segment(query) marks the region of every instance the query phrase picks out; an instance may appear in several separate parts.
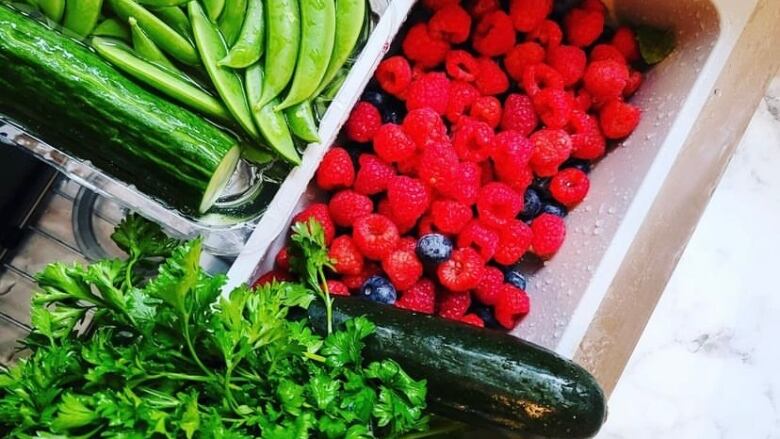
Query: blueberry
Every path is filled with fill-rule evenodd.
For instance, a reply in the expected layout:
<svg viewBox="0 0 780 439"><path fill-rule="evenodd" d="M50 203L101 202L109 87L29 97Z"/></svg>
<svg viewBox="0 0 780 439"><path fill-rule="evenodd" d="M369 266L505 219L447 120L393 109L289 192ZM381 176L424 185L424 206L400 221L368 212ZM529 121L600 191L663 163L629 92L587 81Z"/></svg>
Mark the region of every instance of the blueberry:
<svg viewBox="0 0 780 439"><path fill-rule="evenodd" d="M430 265L435 265L447 261L451 256L453 249L453 244L451 240L445 236L440 234L433 233L422 236L418 241L416 247L416 253L423 263Z"/></svg>
<svg viewBox="0 0 780 439"><path fill-rule="evenodd" d="M362 94L361 100L369 102L381 111L385 105L386 99L386 95L380 92L372 90L367 90Z"/></svg>
<svg viewBox="0 0 780 439"><path fill-rule="evenodd" d="M525 221L530 220L536 217L541 212L542 208L542 202L540 197L535 189L530 188L525 191L524 197L524 208L520 215L520 219Z"/></svg>
<svg viewBox="0 0 780 439"><path fill-rule="evenodd" d="M525 276L518 271L514 269L508 269L504 274L504 279L507 283L520 289L525 291L527 286L527 282Z"/></svg>
<svg viewBox="0 0 780 439"><path fill-rule="evenodd" d="M568 215L567 209L562 205L554 201L550 201L543 206L542 211L543 213L547 213L555 215L564 218Z"/></svg>
<svg viewBox="0 0 780 439"><path fill-rule="evenodd" d="M478 305L472 307L471 311L482 319L484 323L486 328L496 329L500 328L500 324L496 320L494 316L494 312L492 308L487 306Z"/></svg>
<svg viewBox="0 0 780 439"><path fill-rule="evenodd" d="M591 164L589 161L578 159L570 159L564 163L561 167L563 169L570 168L574 168L578 169L587 174L591 172Z"/></svg>
<svg viewBox="0 0 780 439"><path fill-rule="evenodd" d="M401 111L396 109L385 109L382 113L382 117L383 123L401 124L403 120L403 116Z"/></svg>
<svg viewBox="0 0 780 439"><path fill-rule="evenodd" d="M391 304L395 303L397 296L396 290L390 281L380 276L371 276L362 284L360 291L361 296L375 302L386 304Z"/></svg>
<svg viewBox="0 0 780 439"><path fill-rule="evenodd" d="M533 181L531 186L537 193L542 200L550 199L551 195L549 189L551 178L542 178L536 177Z"/></svg>

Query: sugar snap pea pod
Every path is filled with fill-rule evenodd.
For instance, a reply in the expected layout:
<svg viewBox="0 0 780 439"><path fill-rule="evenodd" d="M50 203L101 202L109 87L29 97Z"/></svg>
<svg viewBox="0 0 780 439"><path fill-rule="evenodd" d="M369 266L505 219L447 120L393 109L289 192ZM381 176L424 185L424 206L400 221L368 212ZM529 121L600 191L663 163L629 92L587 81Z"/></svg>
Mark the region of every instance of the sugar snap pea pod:
<svg viewBox="0 0 780 439"><path fill-rule="evenodd" d="M262 66L258 62L245 70L245 83L247 94L252 111L254 119L268 145L281 155L285 159L294 164L300 164L301 159L296 149L284 115L280 112L275 111L273 107L277 103L275 99L263 106L258 106L262 91L263 75Z"/></svg>
<svg viewBox="0 0 780 439"><path fill-rule="evenodd" d="M266 2L266 23L267 31L264 70L263 94L260 101L260 105L265 105L282 92L289 82L294 72L300 43L300 11L298 0L275 0Z"/></svg>
<svg viewBox="0 0 780 439"><path fill-rule="evenodd" d="M133 47L140 58L155 64L161 65L175 72L179 70L174 65L148 36L143 29L139 27L134 17L130 17L128 21L131 29L131 36Z"/></svg>
<svg viewBox="0 0 780 439"><path fill-rule="evenodd" d="M314 115L311 101L307 100L286 109L284 113L287 119L289 128L296 137L307 142L315 142L319 141L318 128Z"/></svg>
<svg viewBox="0 0 780 439"><path fill-rule="evenodd" d="M101 37L94 37L91 44L98 54L128 75L185 105L221 121L231 121L231 116L219 100L199 88L180 74L146 61L135 55L129 47L114 40Z"/></svg>
<svg viewBox="0 0 780 439"><path fill-rule="evenodd" d="M38 0L38 6L45 16L55 22L59 23L62 19L64 14L65 8L65 0Z"/></svg>
<svg viewBox="0 0 780 439"><path fill-rule="evenodd" d="M172 6L171 7L153 8L152 12L165 23L181 35L189 39L192 39L192 31L190 22L185 12L180 7Z"/></svg>
<svg viewBox="0 0 780 439"><path fill-rule="evenodd" d="M188 5L188 10L193 29L194 38L204 66L214 86L230 112L241 127L254 139L259 139L259 133L252 119L241 78L237 73L228 68L219 66L218 61L226 55L227 49L217 27L208 19L203 9L197 1L193 0Z"/></svg>
<svg viewBox="0 0 780 439"><path fill-rule="evenodd" d="M366 0L336 0L336 22L335 41L333 51L326 71L320 84L317 89L313 94L315 96L319 95L325 87L329 85L352 53L361 34L361 31L364 26L364 20L366 12ZM357 27L355 23L363 23Z"/></svg>
<svg viewBox="0 0 780 439"><path fill-rule="evenodd" d="M96 26L101 10L102 4L102 0L68 0L66 3L63 23L63 27L69 30L79 36L84 37L90 34Z"/></svg>
<svg viewBox="0 0 780 439"><path fill-rule="evenodd" d="M301 42L295 71L289 91L284 100L277 106L277 110L283 110L311 98L319 85L328 67L334 45L336 28L335 7L334 0L301 0L301 15L302 31Z"/></svg>
<svg viewBox="0 0 780 439"><path fill-rule="evenodd" d="M226 57L220 61L220 65L236 68L244 68L253 64L259 60L262 55L264 48L264 41L265 25L263 0L248 0L247 11L241 31L236 42L232 47Z"/></svg>
<svg viewBox="0 0 780 439"><path fill-rule="evenodd" d="M241 31L247 12L247 0L226 0L224 9L219 19L219 29L225 40L228 47L232 47L235 43Z"/></svg>
<svg viewBox="0 0 780 439"><path fill-rule="evenodd" d="M99 23L95 28L92 33L93 36L100 36L116 38L125 41L131 41L131 36L127 25L115 18L108 18Z"/></svg>
<svg viewBox="0 0 780 439"><path fill-rule="evenodd" d="M205 8L207 15L212 21L216 22L223 10L225 5L225 0L203 0L203 7Z"/></svg>
<svg viewBox="0 0 780 439"><path fill-rule="evenodd" d="M162 7L181 6L186 4L190 0L137 0L138 3L148 7L153 7L157 8Z"/></svg>
<svg viewBox="0 0 780 439"><path fill-rule="evenodd" d="M123 20L127 20L131 17L135 18L140 26L156 44L163 51L184 64L193 65L197 65L199 62L198 52L188 39L175 30L143 6L132 0L108 0L113 11Z"/></svg>

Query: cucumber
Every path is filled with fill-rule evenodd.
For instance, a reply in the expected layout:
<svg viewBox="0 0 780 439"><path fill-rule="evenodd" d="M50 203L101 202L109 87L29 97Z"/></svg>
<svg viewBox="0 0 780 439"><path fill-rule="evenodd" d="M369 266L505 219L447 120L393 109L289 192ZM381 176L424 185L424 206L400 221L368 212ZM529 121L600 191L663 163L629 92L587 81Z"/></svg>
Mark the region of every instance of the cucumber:
<svg viewBox="0 0 780 439"><path fill-rule="evenodd" d="M397 361L414 379L427 379L429 408L435 413L477 426L502 429L545 437L582 438L595 436L605 419L606 404L603 392L592 376L582 368L550 351L501 332L481 329L431 316L407 312L359 298L336 298L333 307L334 324L340 325L349 318L364 316L377 326L376 332L366 340L367 360L390 358ZM324 334L327 326L325 308L321 301L315 301L309 306L308 317L317 331Z"/></svg>
<svg viewBox="0 0 780 439"><path fill-rule="evenodd" d="M0 64L4 65L0 79L0 112L4 113L46 141L92 163L109 174L186 213L204 212L212 205L228 181L239 158L240 150L237 140L197 115L152 94L118 72L85 46L26 17L0 3Z"/></svg>

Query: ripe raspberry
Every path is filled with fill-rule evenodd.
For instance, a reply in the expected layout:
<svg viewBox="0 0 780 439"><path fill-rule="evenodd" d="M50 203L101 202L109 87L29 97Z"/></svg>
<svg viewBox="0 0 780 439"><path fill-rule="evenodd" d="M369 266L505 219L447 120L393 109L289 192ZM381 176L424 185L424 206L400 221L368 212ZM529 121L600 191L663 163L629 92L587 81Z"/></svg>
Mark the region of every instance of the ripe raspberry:
<svg viewBox="0 0 780 439"><path fill-rule="evenodd" d="M425 7L432 11L436 11L443 8L454 5L458 4L460 0L423 0L422 2Z"/></svg>
<svg viewBox="0 0 780 439"><path fill-rule="evenodd" d="M584 76L584 85L587 91L593 96L597 98L610 98L617 97L621 95L628 82L629 76L629 71L625 64L622 64L613 60L607 60L603 61L597 61L590 63L586 69Z"/></svg>
<svg viewBox="0 0 780 439"><path fill-rule="evenodd" d="M493 259L498 263L504 265L511 265L519 261L526 252L530 246L533 238L533 234L530 227L520 220L512 219L498 233L499 240L497 249Z"/></svg>
<svg viewBox="0 0 780 439"><path fill-rule="evenodd" d="M450 82L444 73L426 73L419 78L412 81L406 93L406 106L408 111L424 108L430 108L440 115L446 113L449 96Z"/></svg>
<svg viewBox="0 0 780 439"><path fill-rule="evenodd" d="M452 138L453 146L460 160L464 161L479 162L486 160L491 154L493 146L494 133L490 126L483 122L472 120L465 120L460 123L454 133Z"/></svg>
<svg viewBox="0 0 780 439"><path fill-rule="evenodd" d="M523 196L517 193L504 183L494 182L483 186L479 193L477 201L477 211L481 222L487 226L498 229L506 225L508 221L516 217L523 208Z"/></svg>
<svg viewBox="0 0 780 439"><path fill-rule="evenodd" d="M551 176L556 174L560 165L567 160L571 153L572 147L571 137L564 131L560 130L542 129L533 134L530 139L534 146L534 151L530 163L536 175L543 177Z"/></svg>
<svg viewBox="0 0 780 439"><path fill-rule="evenodd" d="M387 192L389 205L392 212L392 217L406 224L416 222L423 213L427 210L430 205L430 195L424 184L419 180L405 176L395 176L388 184Z"/></svg>
<svg viewBox="0 0 780 439"><path fill-rule="evenodd" d="M568 168L562 170L551 179L550 186L550 191L554 199L570 209L580 203L585 197L589 191L590 183L587 175L582 171L576 168Z"/></svg>
<svg viewBox="0 0 780 439"><path fill-rule="evenodd" d="M561 74L565 86L571 86L577 83L583 77L587 62L587 57L585 53L582 49L573 46L563 45L548 50L546 58L546 63Z"/></svg>
<svg viewBox="0 0 780 439"><path fill-rule="evenodd" d="M362 101L355 106L346 123L346 134L349 139L361 143L365 143L370 141L382 123L381 115L378 109L368 102Z"/></svg>
<svg viewBox="0 0 780 439"><path fill-rule="evenodd" d="M438 302L438 315L449 320L459 320L464 317L471 304L471 296L469 292L452 292L448 291L441 295L440 296Z"/></svg>
<svg viewBox="0 0 780 439"><path fill-rule="evenodd" d="M488 13L481 18L475 30L475 33L472 39L472 45L477 52L486 57L493 57L502 55L509 51L513 46L516 38L512 20L505 12L499 10Z"/></svg>
<svg viewBox="0 0 780 439"><path fill-rule="evenodd" d="M423 68L434 68L443 61L449 48L449 44L442 39L431 36L425 23L419 23L411 27L405 37L402 44L403 52L409 60L413 61Z"/></svg>
<svg viewBox="0 0 780 439"><path fill-rule="evenodd" d="M513 130L518 132L523 136L527 136L531 134L538 124L538 119L531 100L528 96L520 94L510 94L506 99L504 103L504 108L501 125L501 130Z"/></svg>
<svg viewBox="0 0 780 439"><path fill-rule="evenodd" d="M576 91L576 95L574 98L575 104L575 108L580 111L585 113L589 111L591 107L593 102L592 98L590 94L587 90L581 88Z"/></svg>
<svg viewBox="0 0 780 439"><path fill-rule="evenodd" d="M532 183L534 179L534 174L532 169L529 165L524 166L518 174L518 175L514 180L510 181L504 181L504 183L508 184L515 192L520 193L525 193L528 188Z"/></svg>
<svg viewBox="0 0 780 439"><path fill-rule="evenodd" d="M496 176L494 171L493 166L490 160L487 160L480 163L481 177L480 184L483 186L496 180ZM491 151L491 157L493 154Z"/></svg>
<svg viewBox="0 0 780 439"><path fill-rule="evenodd" d="M500 180L507 183L517 180L527 166L533 153L533 146L530 141L519 132L512 130L508 130L497 134L494 141L493 162L495 166L495 170Z"/></svg>
<svg viewBox="0 0 780 439"><path fill-rule="evenodd" d="M399 233L395 224L388 218L384 216L376 214L372 214L361 218L355 222L353 229L353 238L354 242L365 257L374 260L381 260L389 255L395 248L399 240Z"/></svg>
<svg viewBox="0 0 780 439"><path fill-rule="evenodd" d="M529 96L533 96L541 90L549 88L563 90L564 88L564 83L562 75L556 70L546 64L536 64L525 69L523 73L522 84L524 89Z"/></svg>
<svg viewBox="0 0 780 439"><path fill-rule="evenodd" d="M409 236L405 236L400 239L397 246L395 250L402 250L414 252L416 251L416 246L417 242L414 238Z"/></svg>
<svg viewBox="0 0 780 439"><path fill-rule="evenodd" d="M339 187L349 187L353 184L355 177L355 172L352 161L347 151L340 147L333 147L325 154L317 171L316 180L317 186L324 190L329 191Z"/></svg>
<svg viewBox="0 0 780 439"><path fill-rule="evenodd" d="M395 306L402 309L428 314L433 314L435 310L435 302L436 296L435 285L431 280L423 278L410 288L402 292L401 297L395 302Z"/></svg>
<svg viewBox="0 0 780 439"><path fill-rule="evenodd" d="M631 69L629 79L625 88L623 92L623 96L627 98L633 96L639 88L643 82L644 78L641 72Z"/></svg>
<svg viewBox="0 0 780 439"><path fill-rule="evenodd" d="M612 45L608 44L598 44L591 49L590 56L590 62L610 60L623 64L626 64L626 58L617 48Z"/></svg>
<svg viewBox="0 0 780 439"><path fill-rule="evenodd" d="M507 91L509 87L509 81L505 73L496 62L489 58L479 58L479 73L476 79L475 84L480 93L485 96L502 94Z"/></svg>
<svg viewBox="0 0 780 439"><path fill-rule="evenodd" d="M418 170L421 154L419 152L405 160L401 161L396 164L397 169L400 174L414 177L418 176L417 168Z"/></svg>
<svg viewBox="0 0 780 439"><path fill-rule="evenodd" d="M415 143L419 149L424 149L430 144L435 143L448 142L447 128L439 115L434 111L428 108L424 108L418 110L410 111L403 120L402 127L404 131Z"/></svg>
<svg viewBox="0 0 780 439"><path fill-rule="evenodd" d="M379 65L375 74L375 77L381 88L388 93L396 96L400 96L405 93L412 80L412 70L406 58L399 56L392 56L382 61Z"/></svg>
<svg viewBox="0 0 780 439"><path fill-rule="evenodd" d="M486 267L483 271L482 276L474 292L475 299L484 305L491 306L495 305L504 283L504 275L501 270L495 267Z"/></svg>
<svg viewBox="0 0 780 439"><path fill-rule="evenodd" d="M459 4L454 4L437 10L428 22L428 31L433 38L441 39L453 44L459 44L464 42L469 38L469 34L471 27L471 17Z"/></svg>
<svg viewBox="0 0 780 439"><path fill-rule="evenodd" d="M609 139L621 139L630 135L636 128L640 120L641 113L639 108L618 100L613 100L602 108L599 115L600 125L605 137Z"/></svg>
<svg viewBox="0 0 780 439"><path fill-rule="evenodd" d="M470 3L471 5L469 9L469 13L475 18L480 18L489 13L500 9L501 7L498 0L476 0Z"/></svg>
<svg viewBox="0 0 780 439"><path fill-rule="evenodd" d="M465 226L458 236L457 245L460 248L472 247L477 251L485 262L490 260L496 252L499 242L499 238L497 233L489 228L481 224L479 221L474 220Z"/></svg>
<svg viewBox="0 0 780 439"><path fill-rule="evenodd" d="M458 123L463 115L468 111L475 101L480 95L479 91L470 83L462 81L453 81L450 87L450 91L446 114L446 118L452 123Z"/></svg>
<svg viewBox="0 0 780 439"><path fill-rule="evenodd" d="M612 45L620 51L627 61L632 63L640 59L640 53L638 43L634 31L630 28L626 26L621 26L616 30L612 40Z"/></svg>
<svg viewBox="0 0 780 439"><path fill-rule="evenodd" d="M558 23L552 20L545 20L526 36L528 40L536 41L549 49L557 47L561 45L563 38L563 33Z"/></svg>
<svg viewBox="0 0 780 439"><path fill-rule="evenodd" d="M530 310L530 301L526 293L522 290L511 285L507 284L503 286L495 307L495 318L505 329L513 329L523 316L527 315Z"/></svg>
<svg viewBox="0 0 780 439"><path fill-rule="evenodd" d="M437 268L437 275L440 282L444 287L452 291L459 292L464 292L476 287L482 275L484 264L479 254L473 248L462 248L454 250L450 259L440 264Z"/></svg>
<svg viewBox="0 0 780 439"><path fill-rule="evenodd" d="M326 284L328 290L331 295L340 296L349 296L350 294L348 287L342 282L334 280L327 280Z"/></svg>
<svg viewBox="0 0 780 439"><path fill-rule="evenodd" d="M356 275L350 275L342 276L341 281L347 286L350 291L355 291L359 290L368 278L375 275L379 274L380 270L379 266L373 263L368 263L364 265L364 270L360 273Z"/></svg>
<svg viewBox="0 0 780 439"><path fill-rule="evenodd" d="M413 286L422 277L423 268L414 251L396 250L382 261L382 268L390 280L397 290L404 290Z"/></svg>
<svg viewBox="0 0 780 439"><path fill-rule="evenodd" d="M509 76L517 82L522 82L523 74L527 67L545 62L545 50L542 46L535 42L524 42L513 47L506 55L504 59L504 66Z"/></svg>
<svg viewBox="0 0 780 439"><path fill-rule="evenodd" d="M385 162L400 162L408 159L414 155L416 150L416 145L406 134L400 125L389 123L381 126L374 137L373 145L375 153Z"/></svg>
<svg viewBox="0 0 780 439"><path fill-rule="evenodd" d="M511 0L509 8L511 16L515 29L521 32L530 32L542 23L552 11L553 4L553 0Z"/></svg>
<svg viewBox="0 0 780 439"><path fill-rule="evenodd" d="M479 72L479 63L471 54L463 50L450 50L447 54L445 60L445 67L448 75L454 80L459 80L467 82L472 82L476 80Z"/></svg>
<svg viewBox="0 0 780 439"><path fill-rule="evenodd" d="M330 215L336 225L343 227L351 227L356 220L373 212L373 202L368 196L349 190L342 190L331 197L328 207Z"/></svg>
<svg viewBox="0 0 780 439"><path fill-rule="evenodd" d="M547 213L543 213L531 222L531 228L533 233L533 237L531 247L533 252L542 259L549 259L559 250L565 240L566 230L564 220L559 216Z"/></svg>
<svg viewBox="0 0 780 439"><path fill-rule="evenodd" d="M467 314L459 320L461 322L473 326L481 328L485 327L484 321L476 314Z"/></svg>
<svg viewBox="0 0 780 439"><path fill-rule="evenodd" d="M275 267L280 270L285 271L289 271L290 267L289 260L289 250L286 245L280 249L275 258Z"/></svg>
<svg viewBox="0 0 780 439"><path fill-rule="evenodd" d="M433 227L433 223L431 217L426 215L419 220L417 230L418 231L417 236L419 237L436 232Z"/></svg>
<svg viewBox="0 0 780 439"><path fill-rule="evenodd" d="M570 44L579 47L584 47L589 46L597 40L604 30L605 20L604 14L597 11L575 8L568 13L564 19L564 24L566 31L567 38Z"/></svg>
<svg viewBox="0 0 780 439"><path fill-rule="evenodd" d="M386 189L388 181L395 175L393 168L374 155L370 154L361 154L358 160L359 167L353 188L357 193L365 195L373 195L382 192Z"/></svg>
<svg viewBox="0 0 780 439"><path fill-rule="evenodd" d="M418 168L418 174L420 179L427 185L440 191L444 191L450 186L458 171L458 158L453 148L448 144L431 144L423 151Z"/></svg>
<svg viewBox="0 0 780 439"><path fill-rule="evenodd" d="M459 202L451 200L437 200L432 203L431 210L431 216L433 223L437 229L446 234L457 234L473 219L472 209L468 206Z"/></svg>
<svg viewBox="0 0 780 439"><path fill-rule="evenodd" d="M604 15L607 13L607 8L601 0L583 0L581 4L580 3L580 8L586 10L598 12Z"/></svg>
<svg viewBox="0 0 780 439"><path fill-rule="evenodd" d="M445 195L463 204L470 206L476 202L479 192L481 184L481 170L478 164L471 162L466 162L456 165L456 170L452 178L442 185L443 187L437 188Z"/></svg>
<svg viewBox="0 0 780 439"><path fill-rule="evenodd" d="M564 128L567 124L574 106L571 98L567 93L562 90L554 89L544 89L535 94L532 99L535 110L547 128L556 129Z"/></svg>
<svg viewBox="0 0 780 439"><path fill-rule="evenodd" d="M312 218L318 221L323 230L326 245L329 245L335 236L335 226L329 214L328 206L323 203L316 203L311 205L296 215L291 223L296 224L300 222L306 222Z"/></svg>
<svg viewBox="0 0 780 439"><path fill-rule="evenodd" d="M346 235L341 235L333 240L329 248L328 255L332 263L335 272L342 275L358 275L363 271L364 265L364 258L350 236Z"/></svg>
<svg viewBox="0 0 780 439"><path fill-rule="evenodd" d="M600 130L598 123L593 117L585 113L578 111L574 111L569 122L569 128L572 133L571 137L572 143L572 156L576 158L588 160L594 160L601 157L605 154L606 146L606 141Z"/></svg>
<svg viewBox="0 0 780 439"><path fill-rule="evenodd" d="M266 273L257 279L251 287L256 288L268 284L273 283L286 282L294 280L293 276L289 272L281 270L273 270Z"/></svg>
<svg viewBox="0 0 780 439"><path fill-rule="evenodd" d="M474 119L485 123L493 129L497 128L501 121L502 117L502 110L500 101L496 98L492 96L481 96L475 100L469 111L469 115Z"/></svg>

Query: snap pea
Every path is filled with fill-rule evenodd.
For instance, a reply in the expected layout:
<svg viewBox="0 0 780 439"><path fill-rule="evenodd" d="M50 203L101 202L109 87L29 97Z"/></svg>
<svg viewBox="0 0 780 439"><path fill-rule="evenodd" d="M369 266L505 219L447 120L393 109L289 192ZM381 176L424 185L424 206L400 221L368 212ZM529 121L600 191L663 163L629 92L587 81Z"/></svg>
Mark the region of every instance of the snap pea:
<svg viewBox="0 0 780 439"><path fill-rule="evenodd" d="M265 105L278 95L288 84L294 72L300 43L300 13L298 0L275 0L266 2L267 33L264 68L263 94L260 101L260 105Z"/></svg>
<svg viewBox="0 0 780 439"><path fill-rule="evenodd" d="M313 94L315 96L319 95L333 80L354 50L364 25L366 10L366 0L336 0L336 20L335 41L332 55L325 73L322 80L317 89ZM354 23L363 23L359 26L355 26Z"/></svg>
<svg viewBox="0 0 780 439"><path fill-rule="evenodd" d="M231 116L219 100L199 88L192 83L184 79L182 75L144 60L135 55L130 48L114 40L96 36L92 41L92 45L98 54L124 72L141 82L153 88L187 106L206 115L222 121L231 121Z"/></svg>
<svg viewBox="0 0 780 439"><path fill-rule="evenodd" d="M193 29L194 38L204 66L214 86L230 112L241 127L254 139L259 139L259 134L254 124L247 102L242 81L239 75L231 69L219 66L218 61L226 55L227 49L216 26L209 20L200 4L193 0L188 5L188 10Z"/></svg>
<svg viewBox="0 0 780 439"><path fill-rule="evenodd" d="M295 71L289 91L283 102L277 106L277 110L283 110L312 97L327 70L334 45L336 28L335 5L333 0L301 0L302 37Z"/></svg>
<svg viewBox="0 0 780 439"><path fill-rule="evenodd" d="M227 66L233 68L244 68L253 64L259 60L262 55L264 47L264 34L265 30L264 19L264 8L262 0L248 0L247 11L241 31L236 42L230 50L228 54L224 59L220 60L220 65Z"/></svg>
<svg viewBox="0 0 780 439"><path fill-rule="evenodd" d="M294 164L300 164L301 160L295 146L287 123L283 114L274 110L276 99L262 106L257 105L262 94L263 72L261 64L256 63L245 70L245 83L247 94L254 119L267 143L285 159Z"/></svg>
<svg viewBox="0 0 780 439"><path fill-rule="evenodd" d="M132 42L136 53L143 59L155 64L161 65L173 71L177 71L177 69L153 41L148 36L143 29L138 26L137 21L134 17L130 17L128 21L130 26Z"/></svg>
<svg viewBox="0 0 780 439"><path fill-rule="evenodd" d="M191 40L192 34L191 25L187 16L180 7L172 6L171 7L153 8L152 12L165 23L181 35Z"/></svg>
<svg viewBox="0 0 780 439"><path fill-rule="evenodd" d="M53 21L59 23L62 19L64 14L65 8L65 0L39 0L38 5L44 15Z"/></svg>
<svg viewBox="0 0 780 439"><path fill-rule="evenodd" d="M134 17L140 26L156 44L163 51L184 64L193 65L197 65L199 61L198 53L194 46L183 36L143 6L132 0L108 0L111 7L118 16L124 20Z"/></svg>
<svg viewBox="0 0 780 439"><path fill-rule="evenodd" d="M319 141L318 127L313 112L311 101L307 100L286 109L284 113L287 119L289 127L293 134L300 139L310 143Z"/></svg>
<svg viewBox="0 0 780 439"><path fill-rule="evenodd" d="M241 31L245 18L247 10L247 0L226 0L224 9L219 19L219 29L223 36L228 47L232 47L235 43Z"/></svg>
<svg viewBox="0 0 780 439"><path fill-rule="evenodd" d="M108 18L99 23L92 32L92 35L97 36L113 37L125 41L130 41L131 37L129 29L126 25L115 18Z"/></svg>
<svg viewBox="0 0 780 439"><path fill-rule="evenodd" d="M95 27L101 12L102 0L68 0L66 3L63 23L63 27L81 37L85 37L90 34Z"/></svg>
<svg viewBox="0 0 780 439"><path fill-rule="evenodd" d="M204 7L206 10L207 15L212 21L216 22L223 10L225 5L225 0L203 0Z"/></svg>
<svg viewBox="0 0 780 439"><path fill-rule="evenodd" d="M186 4L190 0L135 0L140 4L145 5L143 6L158 8L162 7L181 6Z"/></svg>

